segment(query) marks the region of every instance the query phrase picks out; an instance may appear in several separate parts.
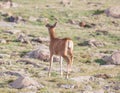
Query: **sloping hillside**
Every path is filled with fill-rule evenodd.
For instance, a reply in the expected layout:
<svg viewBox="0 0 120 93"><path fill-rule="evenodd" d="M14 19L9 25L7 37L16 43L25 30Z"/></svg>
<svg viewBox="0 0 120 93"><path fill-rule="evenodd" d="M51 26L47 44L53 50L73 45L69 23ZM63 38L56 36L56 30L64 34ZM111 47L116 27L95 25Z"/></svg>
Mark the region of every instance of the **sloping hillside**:
<svg viewBox="0 0 120 93"><path fill-rule="evenodd" d="M11 0L0 0L0 93L120 93L120 57L119 59L120 51L120 13L119 9L120 5L120 0ZM63 68L64 74L62 78L60 75L60 70L59 57L55 57L52 70L51 77L48 77L49 59L49 34L48 30L45 26L48 21L51 25L57 22L57 25L55 31L57 37L60 38L69 37L73 40L74 44L74 54L73 67L69 79L65 79L66 73L66 61L63 62ZM116 5L119 8L115 8ZM112 7L112 9L108 8ZM106 10L110 12L106 12Z"/></svg>

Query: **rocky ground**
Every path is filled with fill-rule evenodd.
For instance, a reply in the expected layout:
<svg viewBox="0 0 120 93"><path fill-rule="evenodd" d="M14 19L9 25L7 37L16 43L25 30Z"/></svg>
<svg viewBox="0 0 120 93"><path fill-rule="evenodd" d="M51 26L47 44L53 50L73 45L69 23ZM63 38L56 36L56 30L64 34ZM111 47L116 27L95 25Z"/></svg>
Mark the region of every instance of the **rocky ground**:
<svg viewBox="0 0 120 93"><path fill-rule="evenodd" d="M120 46L120 5L120 0L91 0L55 0L53 1L47 0L0 0L0 93L120 93ZM64 74L62 78L60 75L60 69L59 60L60 60L58 56L54 56L54 62L52 70L51 77L48 77L49 57L49 44L50 40L49 38L49 34L45 25L47 21L52 24L57 21L58 23L56 29L56 35L60 38L69 37L73 40L74 44L74 56L73 67L69 79L65 79L66 71L66 61L63 65L63 70Z"/></svg>

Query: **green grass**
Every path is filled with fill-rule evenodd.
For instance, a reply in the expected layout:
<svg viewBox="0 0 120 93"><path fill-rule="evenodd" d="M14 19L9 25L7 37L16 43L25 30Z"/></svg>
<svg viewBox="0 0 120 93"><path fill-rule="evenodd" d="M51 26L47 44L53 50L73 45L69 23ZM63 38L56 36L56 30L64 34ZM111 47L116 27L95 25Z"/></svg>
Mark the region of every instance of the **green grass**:
<svg viewBox="0 0 120 93"><path fill-rule="evenodd" d="M93 55L97 53L111 54L115 50L119 50L120 42L120 37L119 39L120 31L120 26L116 27L112 22L114 21L119 24L120 24L120 20L115 19L110 17L106 17L105 13L104 15L104 10L110 6L116 5L120 5L120 4L119 0L112 0L114 1L108 0L76 0L72 1L72 6L65 7L59 3L59 0L13 0L13 2L17 3L20 5L18 8L2 9L0 11L9 12L10 12L15 16L22 16L28 22L24 23L20 23L16 24L13 28L7 27L0 27L0 38L10 40L12 40L6 44L0 44L0 53L3 54L10 54L15 51L15 52L19 54L19 56L15 56L12 58L7 57L2 59L2 60L7 61L11 61L13 65L8 65L4 64L0 66L1 73L3 70L4 72L4 68L9 71L19 71L24 68L26 74L27 72L32 78L36 78L38 82L43 84L46 87L38 90L37 93L76 93L82 90L83 90L86 85L81 83L77 83L70 80L66 80L65 78L66 72L64 72L64 77L60 79L60 72L56 69L60 67L58 62L53 64L53 67L55 70L52 71L52 77L48 78L47 75L48 71L43 70L44 68L49 66L49 62L45 62L35 59L28 59L31 61L36 62L34 63L44 66L39 68L34 67L31 65L27 65L23 63L16 63L16 61L20 59L28 52L35 49L36 47L37 46L30 47L30 45L28 44L23 44L19 42L16 42L16 41L18 34L12 35L5 33L4 32L4 31L14 29L18 29L28 35L31 35L30 40L31 38L42 37L49 37L48 29L45 26L46 23L43 21L34 21L36 22L29 21L29 17L32 16L36 18L42 17L44 18L48 18L48 21L52 24L57 21L58 22L55 33L60 38L69 37L73 40L74 44L74 54L73 71L77 69L77 71L70 73L70 77L93 75L101 73L111 74L115 76L110 79L106 80L106 82L109 81L120 81L120 77L119 72L120 68L118 66L113 68L103 68L102 65L105 65L104 61L96 57L92 56ZM8 77L4 79L0 77L0 93L15 93L19 92L32 91L29 89L21 89L21 90L8 87L8 83L14 80L16 77ZM78 26L80 25L76 25L68 23L69 20L78 21L78 22L83 21L85 21L89 23L94 23L96 24L95 28L83 28ZM98 48L90 47L86 45L86 41L91 39L93 38L106 44L105 46ZM76 86L74 90L69 89L59 88L58 85L61 84L75 84ZM100 8L90 5L86 4L89 2L101 2L102 4ZM100 88L100 86L93 82L90 82L89 85L91 85L93 88L95 90ZM109 32L105 34L100 32L96 32L96 30L100 30L107 31ZM0 18L1 20L5 18L0 13ZM66 70L66 62L64 62L64 67ZM119 91L115 91L116 93Z"/></svg>

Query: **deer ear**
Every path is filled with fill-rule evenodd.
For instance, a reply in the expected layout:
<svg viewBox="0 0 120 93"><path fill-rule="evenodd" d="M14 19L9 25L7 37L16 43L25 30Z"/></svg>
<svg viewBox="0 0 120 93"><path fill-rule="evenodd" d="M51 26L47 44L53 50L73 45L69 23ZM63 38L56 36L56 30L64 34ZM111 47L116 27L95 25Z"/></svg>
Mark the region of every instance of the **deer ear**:
<svg viewBox="0 0 120 93"><path fill-rule="evenodd" d="M55 27L57 23L56 21L53 26Z"/></svg>

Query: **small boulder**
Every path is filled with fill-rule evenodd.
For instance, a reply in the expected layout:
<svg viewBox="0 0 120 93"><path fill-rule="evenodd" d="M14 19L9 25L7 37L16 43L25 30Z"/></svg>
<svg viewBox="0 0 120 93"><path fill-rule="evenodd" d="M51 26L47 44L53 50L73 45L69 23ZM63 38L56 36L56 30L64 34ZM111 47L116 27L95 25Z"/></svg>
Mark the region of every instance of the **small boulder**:
<svg viewBox="0 0 120 93"><path fill-rule="evenodd" d="M75 85L71 84L58 84L58 87L68 89L74 89L75 87Z"/></svg>
<svg viewBox="0 0 120 93"><path fill-rule="evenodd" d="M100 78L106 79L111 78L111 76L107 74L98 74L94 75L95 77Z"/></svg>
<svg viewBox="0 0 120 93"><path fill-rule="evenodd" d="M8 9L12 7L18 7L19 5L13 2L11 1L13 0L4 0L4 1L0 3L0 8L3 8Z"/></svg>
<svg viewBox="0 0 120 93"><path fill-rule="evenodd" d="M29 41L28 36L23 33L20 33L18 36L17 41L21 42L22 43L30 43L30 39Z"/></svg>
<svg viewBox="0 0 120 93"><path fill-rule="evenodd" d="M11 87L18 89L24 88L28 87L33 86L37 88L43 88L44 86L40 84L31 78L27 77L20 76L20 77L11 83L10 84Z"/></svg>
<svg viewBox="0 0 120 93"><path fill-rule="evenodd" d="M38 38L33 38L32 41L40 43L47 42L47 43L51 41L50 40L49 38L40 37L36 37Z"/></svg>
<svg viewBox="0 0 120 93"><path fill-rule="evenodd" d="M6 19L5 17L5 21L10 22L16 23L21 22L26 22L26 20L21 16L17 16L12 15L8 16Z"/></svg>
<svg viewBox="0 0 120 93"><path fill-rule="evenodd" d="M8 42L4 39L0 39L0 43L2 44L6 44Z"/></svg>
<svg viewBox="0 0 120 93"><path fill-rule="evenodd" d="M105 10L105 14L108 16L110 16L114 18L120 18L120 6L114 6L112 7L111 7Z"/></svg>
<svg viewBox="0 0 120 93"><path fill-rule="evenodd" d="M101 58L108 64L111 64L120 65L120 51L116 51L118 52L114 52L111 56L105 56Z"/></svg>
<svg viewBox="0 0 120 93"><path fill-rule="evenodd" d="M13 23L9 23L4 21L0 21L0 27L7 27L14 28L15 24Z"/></svg>
<svg viewBox="0 0 120 93"><path fill-rule="evenodd" d="M43 17L39 17L39 19L38 17L36 21L45 23L48 22L48 18Z"/></svg>
<svg viewBox="0 0 120 93"><path fill-rule="evenodd" d="M72 78L70 79L77 82L88 82L96 80L95 79L95 77L91 76L81 76Z"/></svg>
<svg viewBox="0 0 120 93"><path fill-rule="evenodd" d="M39 59L43 61L47 61L48 63L50 55L49 47L42 44L39 46L39 48L27 53L24 57L27 58L34 58ZM53 59L54 62L59 61L59 58L55 56Z"/></svg>
<svg viewBox="0 0 120 93"><path fill-rule="evenodd" d="M29 21L33 21L31 22L37 21L37 18L32 16L30 16L29 19Z"/></svg>
<svg viewBox="0 0 120 93"><path fill-rule="evenodd" d="M102 42L98 41L94 39L90 39L88 42L88 45L92 47L102 47L106 45Z"/></svg>
<svg viewBox="0 0 120 93"><path fill-rule="evenodd" d="M0 54L0 58L10 58L10 55L8 54Z"/></svg>
<svg viewBox="0 0 120 93"><path fill-rule="evenodd" d="M3 32L11 34L16 34L21 32L21 30L17 30L14 29L5 31Z"/></svg>

